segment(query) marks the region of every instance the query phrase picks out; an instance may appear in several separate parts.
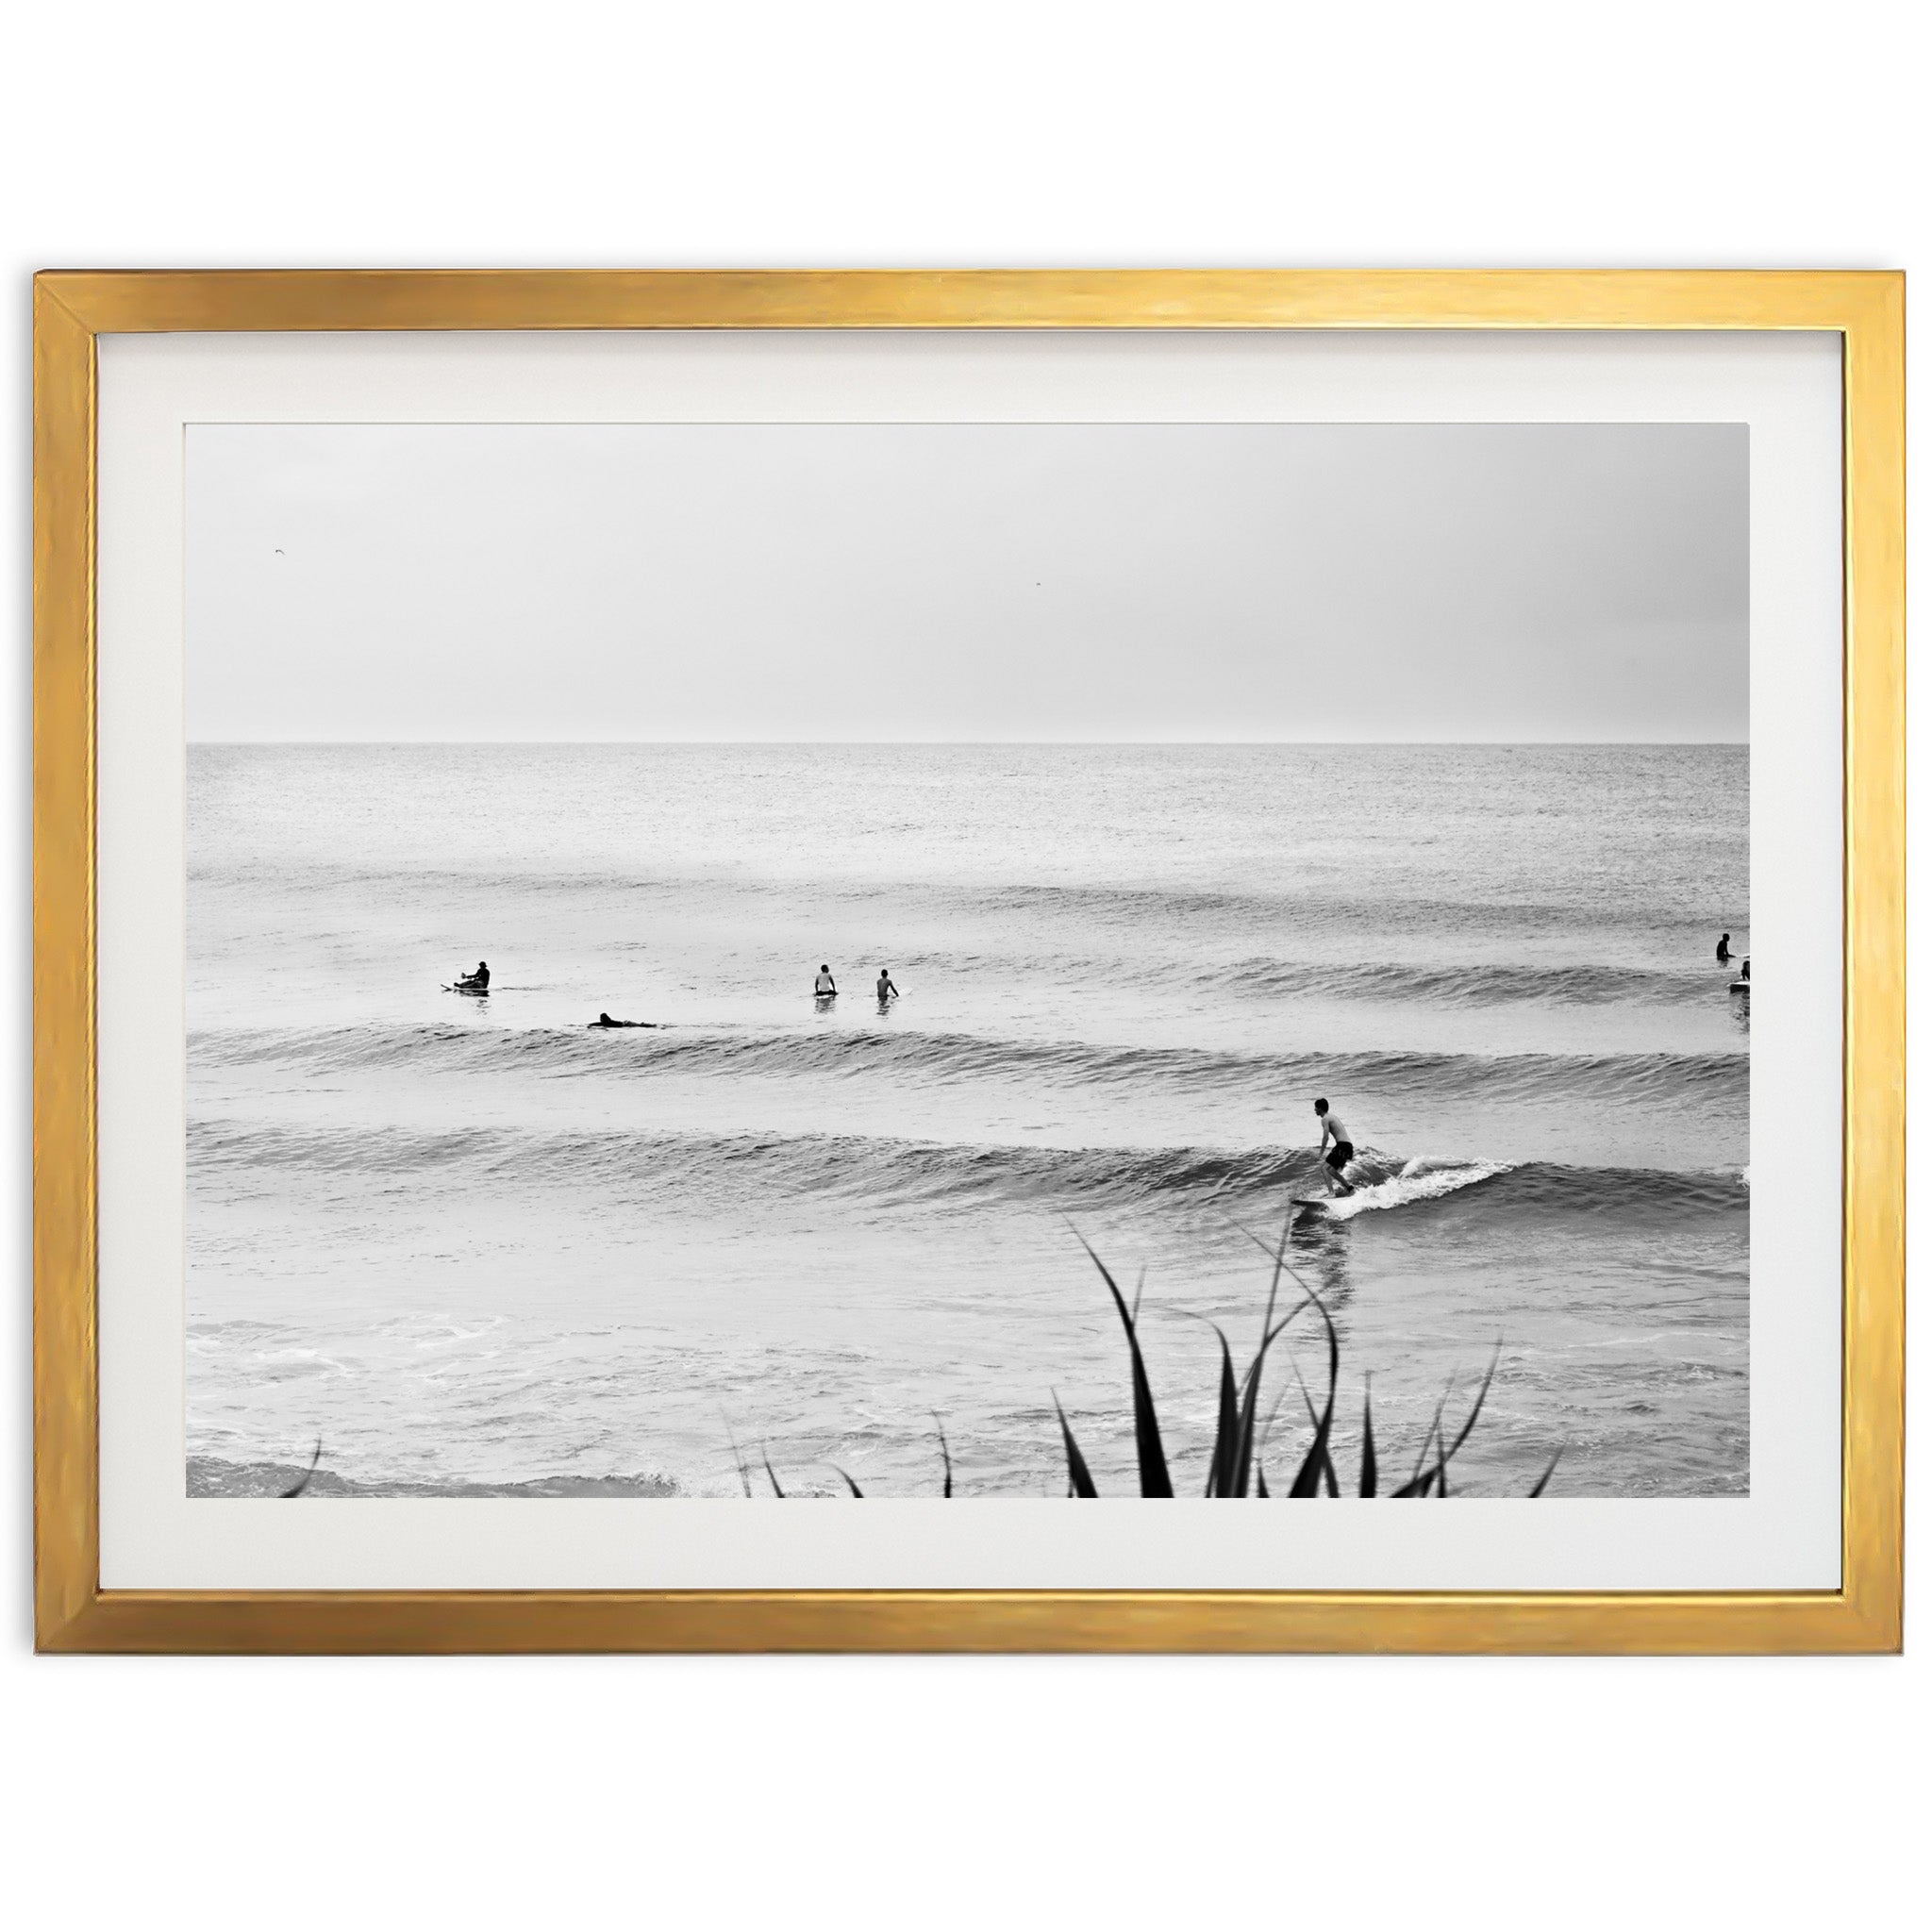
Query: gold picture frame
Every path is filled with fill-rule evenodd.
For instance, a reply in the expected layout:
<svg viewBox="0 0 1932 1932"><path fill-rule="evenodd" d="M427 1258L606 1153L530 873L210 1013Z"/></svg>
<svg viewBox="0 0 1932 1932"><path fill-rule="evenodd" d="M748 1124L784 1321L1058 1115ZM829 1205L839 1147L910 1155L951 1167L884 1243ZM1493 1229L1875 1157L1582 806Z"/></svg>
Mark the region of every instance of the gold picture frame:
<svg viewBox="0 0 1932 1932"><path fill-rule="evenodd" d="M1904 1378L1904 281L1893 273L1275 272L653 273L478 272L42 273L34 283L34 1244L35 1611L38 1647L49 1651L161 1652L926 1651L1885 1652L1901 1640ZM1817 1591L1550 1592L804 1591L104 1591L99 1581L94 974L96 339L103 334L179 331L665 329L999 329L1805 330L1836 333L1843 345L1844 894L1841 1588Z"/></svg>

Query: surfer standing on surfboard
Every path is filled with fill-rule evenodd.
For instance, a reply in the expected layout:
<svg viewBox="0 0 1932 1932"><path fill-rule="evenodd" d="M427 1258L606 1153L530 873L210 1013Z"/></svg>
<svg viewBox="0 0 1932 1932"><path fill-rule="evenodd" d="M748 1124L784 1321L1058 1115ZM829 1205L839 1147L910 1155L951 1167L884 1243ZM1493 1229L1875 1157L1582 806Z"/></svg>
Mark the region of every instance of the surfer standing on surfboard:
<svg viewBox="0 0 1932 1932"><path fill-rule="evenodd" d="M1339 1115L1332 1111L1325 1097L1314 1101L1314 1109L1322 1124L1322 1139L1318 1152L1323 1152L1324 1164L1329 1173L1332 1191L1341 1195L1352 1194L1356 1190L1345 1180L1342 1171L1354 1158L1355 1147L1347 1127Z"/></svg>

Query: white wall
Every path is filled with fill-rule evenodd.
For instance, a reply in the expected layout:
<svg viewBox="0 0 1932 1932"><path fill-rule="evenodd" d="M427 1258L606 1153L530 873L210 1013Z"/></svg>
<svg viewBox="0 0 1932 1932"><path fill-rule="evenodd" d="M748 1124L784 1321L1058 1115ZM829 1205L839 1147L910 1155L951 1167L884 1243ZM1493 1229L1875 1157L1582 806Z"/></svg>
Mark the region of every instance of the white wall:
<svg viewBox="0 0 1932 1932"><path fill-rule="evenodd" d="M5 606L17 638L8 707L6 998L11 1311L1 1329L0 1541L9 1575L0 1656L0 1895L22 1922L235 1924L558 1924L605 1913L668 1924L1183 1924L1230 1907L1288 1924L1808 1925L1834 1909L1883 1924L1925 1895L1907 1776L1923 1775L1932 1674L1923 1654L1902 1661L124 1661L28 1656L26 717L28 271L43 265L718 264L1924 265L1924 82L1906 6L1326 7L722 7L149 4L25 8L13 25L0 162L5 244Z"/></svg>

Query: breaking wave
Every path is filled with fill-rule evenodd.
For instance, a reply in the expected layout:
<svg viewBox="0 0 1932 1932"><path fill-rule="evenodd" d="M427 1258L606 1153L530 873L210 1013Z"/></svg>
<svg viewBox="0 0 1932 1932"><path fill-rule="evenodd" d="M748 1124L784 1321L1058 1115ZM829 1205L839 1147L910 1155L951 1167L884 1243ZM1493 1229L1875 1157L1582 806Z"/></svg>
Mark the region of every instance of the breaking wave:
<svg viewBox="0 0 1932 1932"><path fill-rule="evenodd" d="M422 1178L442 1191L464 1182L494 1192L508 1187L582 1187L609 1199L651 1195L708 1208L722 1193L782 1191L892 1204L996 1201L1034 1202L1059 1208L1156 1200L1286 1199L1324 1186L1317 1157L1307 1148L1080 1147L942 1142L842 1135L537 1131L516 1128L318 1130L215 1121L191 1124L190 1169L198 1175L297 1168L322 1177ZM1748 1211L1749 1191L1734 1170L1688 1172L1391 1158L1368 1148L1355 1170L1358 1191L1330 1209L1334 1219L1468 1196L1497 1211L1576 1213Z"/></svg>

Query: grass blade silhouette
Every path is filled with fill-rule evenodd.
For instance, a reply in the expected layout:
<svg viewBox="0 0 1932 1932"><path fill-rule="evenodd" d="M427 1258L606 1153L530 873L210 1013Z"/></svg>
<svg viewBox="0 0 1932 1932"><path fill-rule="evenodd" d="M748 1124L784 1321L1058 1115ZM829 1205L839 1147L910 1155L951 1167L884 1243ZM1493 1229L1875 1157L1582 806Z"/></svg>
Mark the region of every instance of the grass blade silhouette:
<svg viewBox="0 0 1932 1932"><path fill-rule="evenodd" d="M1174 1492L1145 1366L1137 1333L1137 1323L1110 1273L1089 1243L1074 1229L1075 1235L1098 1270L1113 1300L1127 1337L1131 1355L1137 1452L1142 1498L1173 1498Z"/></svg>
<svg viewBox="0 0 1932 1932"><path fill-rule="evenodd" d="M1397 1498L1414 1498L1426 1495L1433 1482L1433 1469L1424 1474L1430 1450L1440 1440L1442 1410L1447 1403L1447 1390L1439 1402L1430 1426L1417 1457L1414 1471L1409 1481L1391 1493Z"/></svg>
<svg viewBox="0 0 1932 1932"><path fill-rule="evenodd" d="M846 1483L854 1497L863 1499L863 1492L854 1479L840 1465L829 1465Z"/></svg>
<svg viewBox="0 0 1932 1932"><path fill-rule="evenodd" d="M779 1484L769 1459L769 1455L761 1448L761 1457L765 1471L776 1496L782 1499L785 1493Z"/></svg>
<svg viewBox="0 0 1932 1932"><path fill-rule="evenodd" d="M1531 1499L1541 1496L1567 1445L1567 1441L1558 1445L1533 1489L1527 1493Z"/></svg>
<svg viewBox="0 0 1932 1932"><path fill-rule="evenodd" d="M1495 1345L1476 1397L1469 1414L1454 1441L1444 1452L1441 1459L1444 1465L1462 1445L1472 1431L1491 1386L1500 1359L1502 1342L1500 1338Z"/></svg>
<svg viewBox="0 0 1932 1932"><path fill-rule="evenodd" d="M318 1437L308 1468L293 1485L280 1492L280 1499L293 1499L302 1496L309 1485L318 1468L323 1441Z"/></svg>
<svg viewBox="0 0 1932 1932"><path fill-rule="evenodd" d="M1311 1427L1320 1432L1321 1418L1307 1391L1297 1362L1291 1356L1291 1367ZM1321 1473L1322 1486L1332 1498L1340 1494L1331 1457L1324 1452Z"/></svg>
<svg viewBox="0 0 1932 1932"><path fill-rule="evenodd" d="M1175 1312L1188 1319L1198 1321L1213 1329L1222 1349L1216 1432L1204 1493L1207 1498L1230 1498L1246 1493L1244 1479L1237 1479L1243 1415L1234 1378L1230 1347L1224 1331L1211 1318L1183 1308Z"/></svg>
<svg viewBox="0 0 1932 1932"><path fill-rule="evenodd" d="M1438 1412L1439 1433L1439 1456L1435 1466L1417 1494L1429 1495L1431 1484L1438 1498L1449 1495L1447 1474L1447 1464L1468 1438L1483 1407L1499 1362L1502 1344L1500 1339L1495 1346L1475 1400L1467 1418L1452 1442L1440 1436L1440 1407Z"/></svg>
<svg viewBox="0 0 1932 1932"><path fill-rule="evenodd" d="M1291 1498L1304 1499L1318 1496L1324 1482L1331 1495L1340 1492L1328 1451L1339 1373L1339 1338L1324 1305L1311 1290L1304 1290L1325 1326L1328 1345L1329 1379L1326 1400L1309 1451L1289 1491Z"/></svg>
<svg viewBox="0 0 1932 1932"><path fill-rule="evenodd" d="M1236 1223L1237 1230L1271 1257L1273 1265L1260 1341L1243 1379L1241 1443L1237 1457L1236 1494L1245 1497L1250 1466L1256 1452L1255 1424L1264 1362L1268 1350L1299 1313L1316 1298L1297 1273L1286 1266L1286 1254L1293 1224L1292 1216L1284 1224L1280 1241L1273 1247ZM1303 1294L1304 1300L1277 1324L1273 1319L1283 1273L1287 1273ZM1264 1444L1274 1417L1272 1411L1261 1437Z"/></svg>
<svg viewBox="0 0 1932 1932"><path fill-rule="evenodd" d="M1246 1497L1250 1468L1255 1459L1255 1421L1258 1403L1263 1366L1268 1350L1296 1310L1276 1326L1274 1317L1291 1224L1285 1222L1281 1239L1273 1254L1273 1266L1258 1345L1242 1380L1239 1434L1234 1461L1234 1494Z"/></svg>
<svg viewBox="0 0 1932 1932"><path fill-rule="evenodd" d="M1057 1415L1059 1421L1069 1470L1070 1493L1076 1498L1099 1498L1084 1457L1075 1441L1056 1393L1053 1398Z"/></svg>
<svg viewBox="0 0 1932 1932"><path fill-rule="evenodd" d="M747 1462L738 1443L726 1415L721 1409L721 1419L724 1423L745 1498L749 1500L752 1496Z"/></svg>
<svg viewBox="0 0 1932 1932"><path fill-rule="evenodd" d="M1236 1495L1236 1468L1241 1429L1241 1416L1229 1346L1225 1336L1217 1324L1210 1323L1221 1345L1221 1361L1217 1425L1206 1492L1208 1498L1227 1498Z"/></svg>
<svg viewBox="0 0 1932 1932"><path fill-rule="evenodd" d="M939 1437L943 1464L943 1482L942 1498L949 1499L953 1497L953 1464L942 1423L935 1411L934 1419Z"/></svg>
<svg viewBox="0 0 1932 1932"><path fill-rule="evenodd" d="M1376 1496L1377 1470L1372 1414L1372 1391L1370 1380L1365 1377L1362 1449L1358 1495L1363 1498L1373 1498Z"/></svg>

